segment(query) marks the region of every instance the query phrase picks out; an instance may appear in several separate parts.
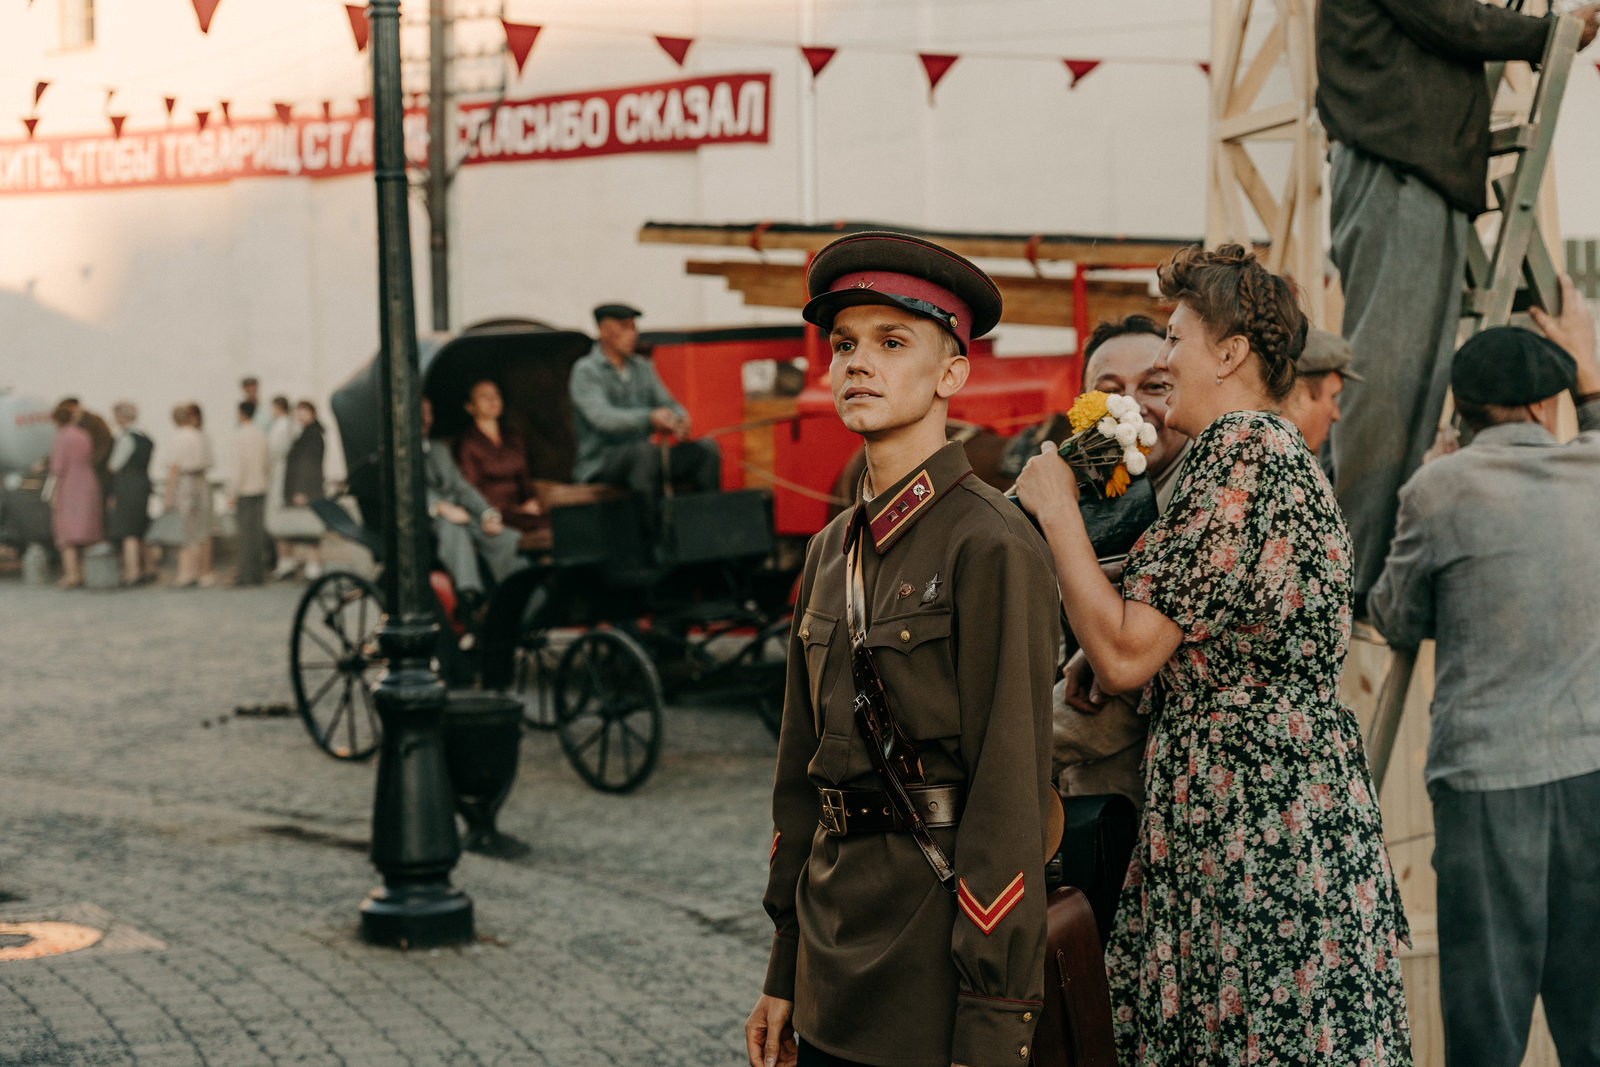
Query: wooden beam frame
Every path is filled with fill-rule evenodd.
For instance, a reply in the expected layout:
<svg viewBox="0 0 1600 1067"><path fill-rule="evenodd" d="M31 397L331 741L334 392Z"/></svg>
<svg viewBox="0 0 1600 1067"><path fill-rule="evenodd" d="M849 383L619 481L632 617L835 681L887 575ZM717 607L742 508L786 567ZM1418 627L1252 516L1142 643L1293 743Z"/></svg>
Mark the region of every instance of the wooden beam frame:
<svg viewBox="0 0 1600 1067"><path fill-rule="evenodd" d="M1252 243L1252 229L1264 230L1268 237L1264 258L1269 269L1289 275L1300 287L1313 324L1328 326L1336 298L1330 298L1324 263L1322 176L1326 142L1315 112L1314 0L1212 0L1212 48L1206 244ZM1251 146L1269 142L1289 145L1290 163L1283 189L1275 195L1252 156Z"/></svg>

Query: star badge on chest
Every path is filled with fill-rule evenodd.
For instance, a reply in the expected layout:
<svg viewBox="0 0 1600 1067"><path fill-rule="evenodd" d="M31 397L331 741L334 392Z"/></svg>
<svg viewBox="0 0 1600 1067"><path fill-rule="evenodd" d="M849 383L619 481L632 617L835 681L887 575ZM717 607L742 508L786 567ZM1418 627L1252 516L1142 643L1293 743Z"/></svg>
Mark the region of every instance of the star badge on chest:
<svg viewBox="0 0 1600 1067"><path fill-rule="evenodd" d="M939 586L944 584L937 573L929 580L924 590L920 601L925 604L931 604L937 599Z"/></svg>

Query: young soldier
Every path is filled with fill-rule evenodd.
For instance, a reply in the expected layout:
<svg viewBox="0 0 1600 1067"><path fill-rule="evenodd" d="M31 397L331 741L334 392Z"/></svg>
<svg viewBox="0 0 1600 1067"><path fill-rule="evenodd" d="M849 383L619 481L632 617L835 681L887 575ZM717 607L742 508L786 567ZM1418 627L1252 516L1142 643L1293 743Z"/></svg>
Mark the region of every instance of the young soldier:
<svg viewBox="0 0 1600 1067"><path fill-rule="evenodd" d="M764 990L745 1027L752 1066L864 1064L882 1067L1026 1064L1042 999L1046 896L1042 873L1049 795L1050 698L1059 632L1056 586L1047 548L1021 510L972 474L961 444L945 444L946 407L968 377L967 345L997 322L1002 302L991 280L971 263L933 244L899 233L861 233L837 240L817 255L809 269L806 319L829 333L833 397L844 425L864 438L867 467L857 508L838 517L809 546L795 617L773 802L775 828L765 906L777 926ZM889 718L912 754L905 763L874 758L856 704L856 667L864 650L880 676ZM897 778L923 824L915 833L895 804ZM912 774L884 774L879 763L911 768Z"/></svg>

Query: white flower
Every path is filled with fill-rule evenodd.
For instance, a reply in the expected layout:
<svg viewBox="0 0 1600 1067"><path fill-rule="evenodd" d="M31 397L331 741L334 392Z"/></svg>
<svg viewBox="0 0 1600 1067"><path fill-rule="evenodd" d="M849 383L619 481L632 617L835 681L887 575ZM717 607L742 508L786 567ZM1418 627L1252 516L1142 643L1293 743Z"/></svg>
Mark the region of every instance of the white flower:
<svg viewBox="0 0 1600 1067"><path fill-rule="evenodd" d="M1136 444L1138 436L1138 428L1124 423L1118 423L1115 428L1112 436L1116 439L1117 443L1125 448L1130 448Z"/></svg>
<svg viewBox="0 0 1600 1067"><path fill-rule="evenodd" d="M1107 437L1114 437L1118 423L1114 418L1109 415L1100 419L1096 425L1097 430L1103 435Z"/></svg>
<svg viewBox="0 0 1600 1067"><path fill-rule="evenodd" d="M1111 416L1122 422L1130 414L1138 412L1138 403L1131 398L1121 394L1109 394L1106 401L1106 407Z"/></svg>
<svg viewBox="0 0 1600 1067"><path fill-rule="evenodd" d="M1154 425L1149 423L1145 423L1140 426L1138 433L1137 443L1146 448L1153 447L1157 440L1158 433Z"/></svg>
<svg viewBox="0 0 1600 1067"><path fill-rule="evenodd" d="M1146 457L1135 448L1130 448L1124 453L1123 462L1131 476L1137 476L1142 474L1146 471L1147 465Z"/></svg>

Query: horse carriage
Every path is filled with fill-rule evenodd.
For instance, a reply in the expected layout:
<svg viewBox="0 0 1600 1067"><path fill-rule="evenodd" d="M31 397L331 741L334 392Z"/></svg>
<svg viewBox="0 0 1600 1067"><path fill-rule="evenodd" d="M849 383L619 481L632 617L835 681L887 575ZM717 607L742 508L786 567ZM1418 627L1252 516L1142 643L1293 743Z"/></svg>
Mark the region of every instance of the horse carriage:
<svg viewBox="0 0 1600 1067"><path fill-rule="evenodd" d="M591 347L589 336L521 320L498 320L449 335L420 338L420 387L436 412L430 447L448 447L468 424L463 404L476 381L495 380L506 400L502 424L521 438L550 526L523 535L521 547L530 566L492 587L481 617L461 618L448 574L436 566L429 578L438 629L436 664L449 687L518 692L528 726L553 729L575 771L596 789L625 793L647 779L660 754L664 697L689 687L708 701L749 706L777 733L796 565L779 559L770 492L751 489L665 496L657 541L645 544L637 509L645 503L613 489L569 484L576 448L568 392L571 367ZM335 758L364 759L377 750L380 725L369 689L383 669L376 636L385 607L378 585L350 571L329 571L310 585L296 608L290 644L290 672L299 712L316 743ZM315 508L331 531L365 547L382 566L380 372L375 359L334 393L332 400L359 520L333 500Z"/></svg>

